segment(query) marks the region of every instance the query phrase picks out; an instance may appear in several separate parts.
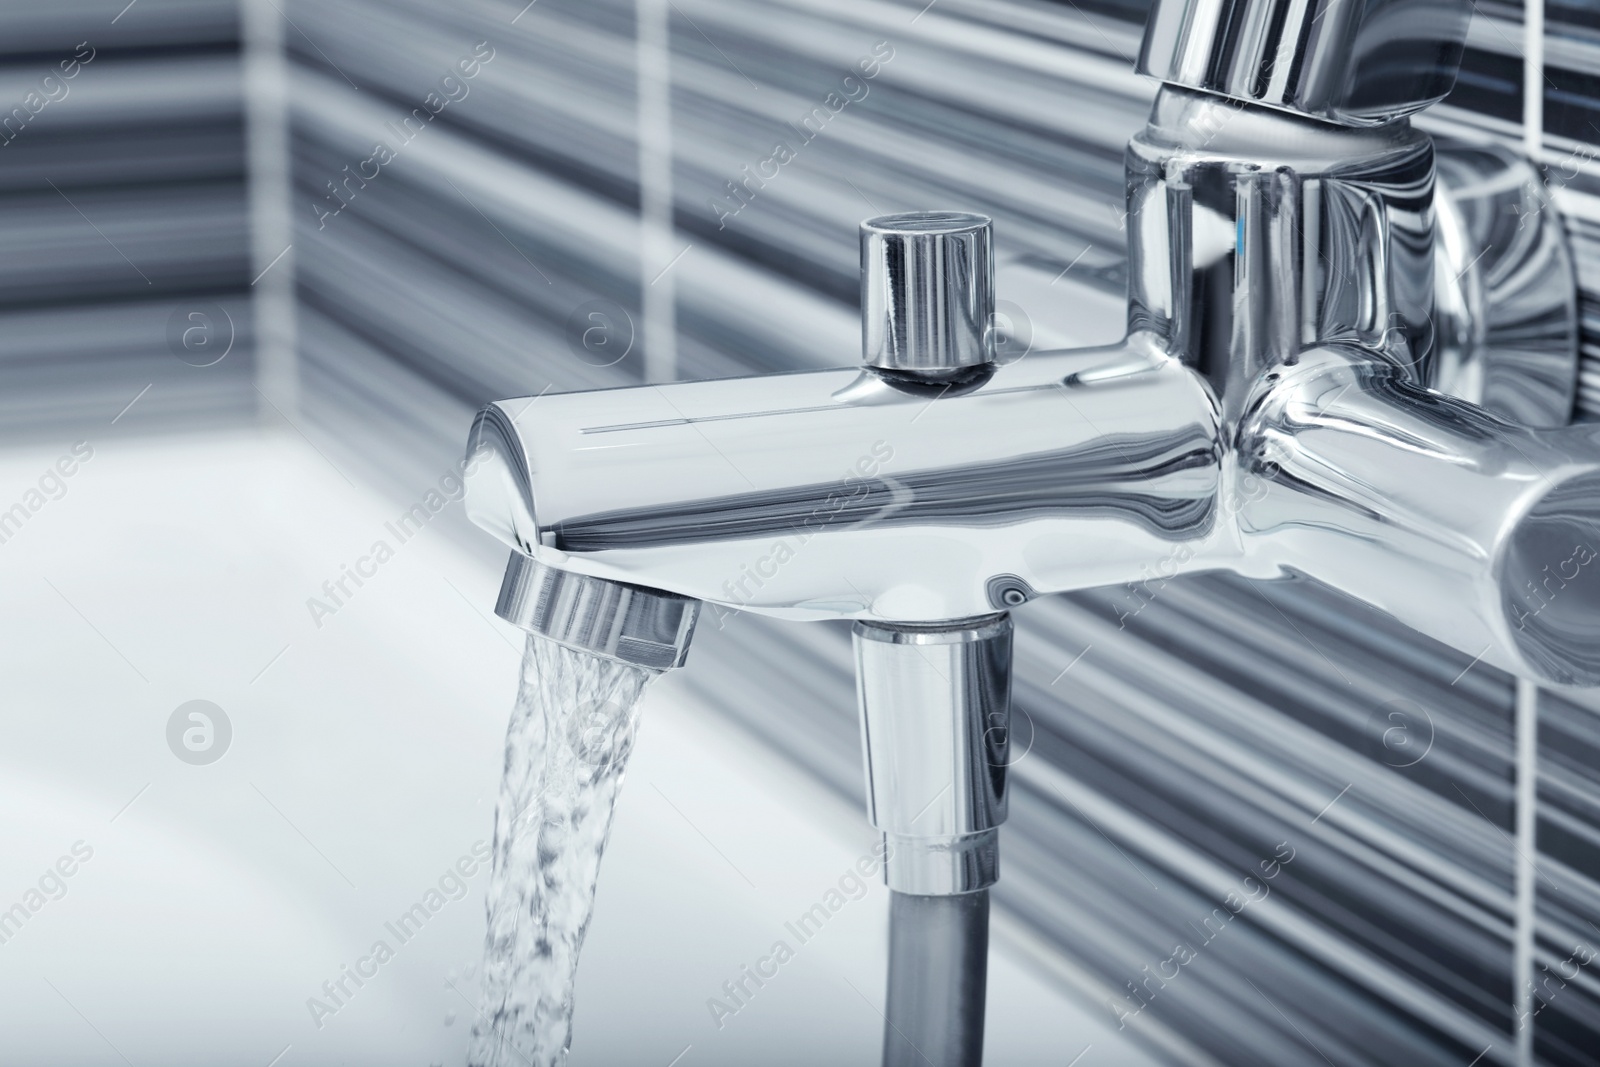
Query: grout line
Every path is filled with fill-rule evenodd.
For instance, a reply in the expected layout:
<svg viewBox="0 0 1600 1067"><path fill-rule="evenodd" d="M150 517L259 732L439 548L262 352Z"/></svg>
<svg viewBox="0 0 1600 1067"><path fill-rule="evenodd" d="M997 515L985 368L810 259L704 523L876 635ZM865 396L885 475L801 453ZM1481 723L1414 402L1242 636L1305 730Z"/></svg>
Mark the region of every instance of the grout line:
<svg viewBox="0 0 1600 1067"><path fill-rule="evenodd" d="M1543 100L1545 82L1545 0L1526 0L1524 24L1523 135L1524 151L1536 165L1542 161L1544 115Z"/></svg>
<svg viewBox="0 0 1600 1067"><path fill-rule="evenodd" d="M249 295L255 327L254 383L263 397L271 397L284 411L298 412L297 305L295 295L295 260L281 264L294 242L292 195L289 62L286 49L286 20L272 0L241 0L239 7L243 91L250 262L256 273ZM258 404L258 417L269 418L269 408Z"/></svg>
<svg viewBox="0 0 1600 1067"><path fill-rule="evenodd" d="M670 0L635 0L637 27L637 92L640 249L639 254L644 380L651 383L668 382L677 378L676 332L676 289L669 271L682 256L682 252L662 269L658 266L670 253L675 242L674 213Z"/></svg>
<svg viewBox="0 0 1600 1067"><path fill-rule="evenodd" d="M1534 1022L1533 969L1536 933L1537 792L1538 740L1537 720L1539 689L1536 683L1519 678L1516 689L1515 714L1515 835L1517 843L1514 908L1513 991L1517 1067L1534 1067Z"/></svg>

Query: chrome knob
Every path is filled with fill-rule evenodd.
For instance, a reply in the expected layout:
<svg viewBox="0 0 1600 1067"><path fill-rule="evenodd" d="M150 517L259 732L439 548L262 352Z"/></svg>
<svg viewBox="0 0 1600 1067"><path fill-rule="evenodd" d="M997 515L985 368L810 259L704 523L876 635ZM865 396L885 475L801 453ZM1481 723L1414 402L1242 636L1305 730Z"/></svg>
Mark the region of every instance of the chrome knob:
<svg viewBox="0 0 1600 1067"><path fill-rule="evenodd" d="M993 363L993 343L990 328L994 311L994 292L991 219L983 215L960 212L913 212L870 218L861 224L861 302L863 321L863 361L870 367L915 379L943 382L965 378Z"/></svg>

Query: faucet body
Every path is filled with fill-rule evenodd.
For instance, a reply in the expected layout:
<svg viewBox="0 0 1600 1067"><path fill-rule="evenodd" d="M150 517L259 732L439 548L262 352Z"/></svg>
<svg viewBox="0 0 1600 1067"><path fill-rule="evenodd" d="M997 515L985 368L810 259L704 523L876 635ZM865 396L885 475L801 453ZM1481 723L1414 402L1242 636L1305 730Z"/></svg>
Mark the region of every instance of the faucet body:
<svg viewBox="0 0 1600 1067"><path fill-rule="evenodd" d="M1529 165L1494 147L1440 149L1406 117L1448 94L1461 53L1471 0L1156 0L1138 66L1162 81L1148 123L1127 145L1128 332L1118 344L996 360L989 220L948 211L886 216L862 223L863 365L852 368L531 397L489 404L471 429L467 513L514 550L498 611L533 632L661 670L682 663L699 601L794 620L853 619L870 817L885 836L885 870L907 963L891 982L885 1063L976 1064L981 1048L982 992L970 988L1006 811L1012 610L1038 595L1124 583L1132 596L1182 573L1225 570L1255 579L1312 576L1474 657L1542 682L1600 685L1600 428L1568 427L1577 368L1575 279L1557 215ZM960 991L961 1012L915 1011L935 1001L926 986Z"/></svg>
<svg viewBox="0 0 1600 1067"><path fill-rule="evenodd" d="M1166 578L1220 568L1258 579L1304 574L1320 579L1463 651L1520 674L1566 684L1600 682L1600 585L1583 569L1600 545L1600 442L1592 429L1529 429L1432 388L1441 369L1434 263L1440 258L1434 142L1405 119L1348 127L1177 85L1164 86L1128 153L1129 332L1119 345L1036 353L970 382L908 381L875 367L636 387L497 402L480 414L472 442L489 453L468 484L469 514L520 552L555 567L783 618L932 623L1006 611L1040 594ZM1564 250L1546 240L1520 269L1546 272L1549 287L1571 286Z"/></svg>
<svg viewBox="0 0 1600 1067"><path fill-rule="evenodd" d="M1128 579L1178 543L1206 544L1222 535L1215 517L1222 470L1216 405L1203 380L1138 339L1129 346L1033 356L999 370L981 388L958 396L902 391L870 371L838 370L568 394L490 405L473 434L491 456L468 493L474 518L523 551L555 566L662 588L718 604L796 620L841 618L930 623L1005 610L1034 594ZM1079 374L1114 378L1089 387L1063 384ZM1088 418L1073 409L1094 403Z"/></svg>

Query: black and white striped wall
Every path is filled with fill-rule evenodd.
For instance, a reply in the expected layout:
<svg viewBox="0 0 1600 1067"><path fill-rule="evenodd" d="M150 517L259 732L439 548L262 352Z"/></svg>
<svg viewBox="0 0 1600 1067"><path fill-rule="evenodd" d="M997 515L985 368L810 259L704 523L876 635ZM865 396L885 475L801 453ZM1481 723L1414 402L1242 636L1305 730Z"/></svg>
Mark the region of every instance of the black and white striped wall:
<svg viewBox="0 0 1600 1067"><path fill-rule="evenodd" d="M60 418L108 419L149 385L119 424L131 428L286 420L409 497L457 458L473 410L490 399L583 387L846 364L856 359L856 222L866 214L933 205L982 211L995 217L1003 296L1024 310L1042 343L1107 340L1121 329L1123 142L1142 122L1155 86L1131 73L1146 3L1133 0L275 0L138 0L139 22L90 2L0 13L0 102L16 98L85 39L97 57L0 155L0 420L19 431ZM1321 587L1207 577L1171 583L1131 618L1117 589L1049 599L1018 612L1018 761L995 929L1005 941L1175 1063L1229 1065L1600 1064L1600 969L1580 958L1600 951L1600 700L1578 693L1534 693ZM1457 93L1420 121L1431 131L1521 146L1545 164L1583 276L1586 337L1580 416L1600 414L1600 14L1581 0L1480 1ZM846 630L733 617L703 629L687 679L714 712L764 739L849 799L862 791ZM228 312L244 356L202 369L171 358L173 312L204 304ZM571 337L595 307L606 308L623 358L605 367ZM865 56L878 71L816 130L798 130ZM781 141L789 150L776 178L745 182Z"/></svg>

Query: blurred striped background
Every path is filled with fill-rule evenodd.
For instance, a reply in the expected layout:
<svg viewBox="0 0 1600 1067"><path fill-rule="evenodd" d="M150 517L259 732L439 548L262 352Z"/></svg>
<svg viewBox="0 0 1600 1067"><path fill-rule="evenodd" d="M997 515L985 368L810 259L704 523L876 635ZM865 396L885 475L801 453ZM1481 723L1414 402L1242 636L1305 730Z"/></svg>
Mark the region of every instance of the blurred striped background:
<svg viewBox="0 0 1600 1067"><path fill-rule="evenodd" d="M225 424L253 418L249 259L237 14L232 5L208 0L143 0L134 11L113 22L122 4L9 4L0 14L0 115L7 140L0 144L0 402L0 424L8 434L37 433L73 422L109 422L145 385L151 388L117 425ZM236 352L203 375L170 354L167 322L184 303L223 309L219 338L232 320ZM63 78L63 62L76 65L73 77Z"/></svg>
<svg viewBox="0 0 1600 1067"><path fill-rule="evenodd" d="M847 364L857 357L855 224L866 215L927 206L981 210L995 217L1002 290L1045 344L1109 340L1120 332L1123 278L1122 143L1142 122L1155 87L1132 73L1144 0L467 0L243 0L140 0L10 8L0 16L0 102L18 101L85 41L96 57L0 151L0 422L14 434L114 418L131 430L287 422L408 500L457 457L473 410L490 399L609 384ZM1229 1065L1600 1064L1600 976L1576 954L1600 952L1600 702L1578 693L1544 694L1540 705L1536 876L1518 892L1513 681L1316 585L1207 577L1169 583L1133 617L1120 589L1053 598L1019 611L1017 765L996 926L1004 940L1176 1063ZM1582 416L1600 414L1600 16L1578 0L1548 0L1544 38L1529 52L1522 5L1482 0L1457 93L1420 121L1431 131L1524 145L1529 115L1586 284ZM687 679L715 712L759 736L852 799L862 792L847 630L731 617L704 626ZM867 56L879 66L811 138L796 130ZM620 360L605 367L572 338L599 308ZM274 72L283 73L291 168L274 167ZM775 177L730 193L781 142L793 152ZM1533 946L1534 1000L1516 990L1517 944ZM1517 1009L1532 1012L1533 1056L1518 1054ZM225 338L235 347L220 363L196 365ZM253 344L258 307L273 340Z"/></svg>

